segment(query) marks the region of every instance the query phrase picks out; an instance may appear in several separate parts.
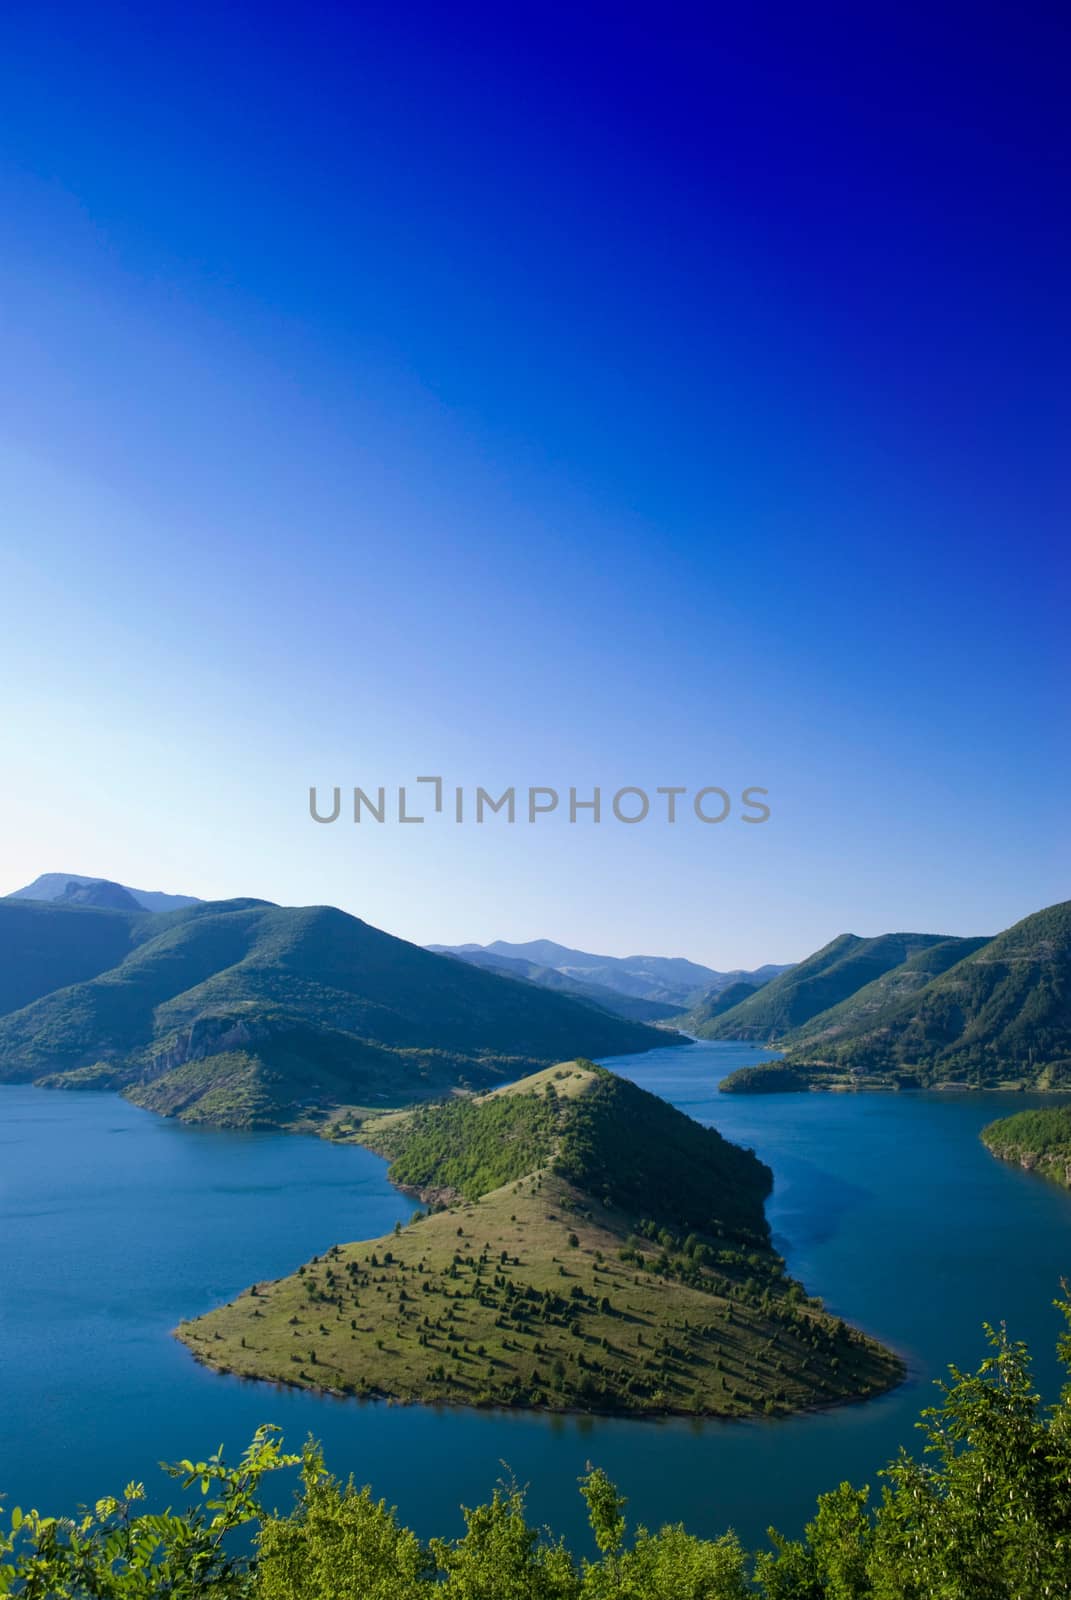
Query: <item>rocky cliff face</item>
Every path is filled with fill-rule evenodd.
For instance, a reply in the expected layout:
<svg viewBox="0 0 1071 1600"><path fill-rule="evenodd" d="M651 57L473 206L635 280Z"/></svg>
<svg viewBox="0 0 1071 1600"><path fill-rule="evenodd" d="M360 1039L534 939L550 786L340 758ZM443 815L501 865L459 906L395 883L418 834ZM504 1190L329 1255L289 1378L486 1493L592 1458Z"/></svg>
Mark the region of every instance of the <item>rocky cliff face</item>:
<svg viewBox="0 0 1071 1600"><path fill-rule="evenodd" d="M193 1022L176 1030L152 1050L148 1069L140 1075L151 1079L180 1066L224 1052L243 1049L271 1037L273 1033L293 1024L281 1023L275 1024L272 1019L260 1016L255 1023L232 1015L201 1016Z"/></svg>
<svg viewBox="0 0 1071 1600"><path fill-rule="evenodd" d="M1001 1148L990 1145L991 1152L1001 1159L1017 1165L1029 1172L1035 1171L1071 1189L1071 1151L1039 1153L1019 1148L1013 1145Z"/></svg>

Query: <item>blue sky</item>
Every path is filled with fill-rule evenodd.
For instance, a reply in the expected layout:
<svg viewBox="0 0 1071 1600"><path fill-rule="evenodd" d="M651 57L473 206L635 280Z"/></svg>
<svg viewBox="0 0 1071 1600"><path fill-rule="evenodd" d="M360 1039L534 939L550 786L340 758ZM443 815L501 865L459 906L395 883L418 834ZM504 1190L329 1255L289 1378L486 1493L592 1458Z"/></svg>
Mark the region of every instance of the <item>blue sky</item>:
<svg viewBox="0 0 1071 1600"><path fill-rule="evenodd" d="M7 6L0 28L3 388L0 409L6 766L0 890L47 870L83 871L212 897L248 893L292 903L331 901L417 941L546 937L614 953L685 954L721 967L797 958L844 929L989 932L1068 894L1068 130L1061 77L1071 39L1040 6L959 25L951 9L712 12L447 9L63 6ZM461 826L318 827L307 817L307 786L392 786L435 771L461 785L768 787L770 824Z"/></svg>

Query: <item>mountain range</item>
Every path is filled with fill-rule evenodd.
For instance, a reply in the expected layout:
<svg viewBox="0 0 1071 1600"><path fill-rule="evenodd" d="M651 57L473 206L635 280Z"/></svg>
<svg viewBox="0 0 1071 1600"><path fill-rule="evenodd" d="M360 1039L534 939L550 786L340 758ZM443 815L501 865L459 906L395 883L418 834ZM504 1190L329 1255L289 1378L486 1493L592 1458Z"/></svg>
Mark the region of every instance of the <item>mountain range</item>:
<svg viewBox="0 0 1071 1600"><path fill-rule="evenodd" d="M974 1085L1071 1086L1071 901L1036 912L995 937L956 938L930 934L889 934L869 939L846 933L732 1008L707 1018L694 1011L684 1024L708 1039L749 1039L778 1046L785 1054L779 1068L747 1068L723 1081L724 1089L756 1091L839 1083L895 1082L906 1087L960 1081Z"/></svg>
<svg viewBox="0 0 1071 1600"><path fill-rule="evenodd" d="M545 940L421 949L331 907L289 908L258 900L204 902L77 875L48 874L0 902L0 1079L119 1087L141 1103L185 1118L243 1125L312 1124L334 1106L409 1102L460 1087L483 1088L565 1058L627 1054L679 1041L682 1034L776 1046L784 1057L777 1071L750 1067L722 1082L727 1090L877 1083L1071 1084L1071 902L1048 907L993 938L922 933L842 934L795 966L722 973L681 958L601 956ZM153 899L182 902L174 909L152 910Z"/></svg>
<svg viewBox="0 0 1071 1600"><path fill-rule="evenodd" d="M0 902L0 1080L120 1088L139 1104L187 1119L242 1126L313 1124L332 1106L408 1102L462 1087L487 1087L576 1054L612 1056L666 1045L677 1036L614 1016L587 1001L428 952L332 907L288 908L253 899L198 903L165 912L77 903L64 895L44 903L17 896Z"/></svg>
<svg viewBox="0 0 1071 1600"><path fill-rule="evenodd" d="M498 940L489 944L431 945L433 951L518 976L547 987L561 988L564 980L571 990L609 1006L609 994L650 1004L660 1009L643 1014L625 1012L645 1021L676 1016L709 996L716 996L735 982L746 981L756 987L787 970L785 966L767 965L750 973L741 971L721 972L679 957L632 956L622 958L600 955L560 945L551 940L539 939L519 944Z"/></svg>

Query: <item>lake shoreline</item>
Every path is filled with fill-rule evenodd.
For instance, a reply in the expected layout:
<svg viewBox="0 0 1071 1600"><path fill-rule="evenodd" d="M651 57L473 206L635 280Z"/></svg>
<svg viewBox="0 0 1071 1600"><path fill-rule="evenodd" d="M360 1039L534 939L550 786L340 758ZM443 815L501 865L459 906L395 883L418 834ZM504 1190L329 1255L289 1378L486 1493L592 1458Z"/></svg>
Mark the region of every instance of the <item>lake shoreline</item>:
<svg viewBox="0 0 1071 1600"><path fill-rule="evenodd" d="M374 1400L354 1405L326 1389L248 1378L198 1361L169 1333L192 1309L218 1306L250 1283L285 1275L332 1239L382 1236L410 1218L413 1202L385 1181L385 1161L357 1143L197 1127L139 1109L117 1093L48 1093L28 1085L0 1085L0 1133L9 1249L7 1319L0 1321L0 1357L21 1380L0 1392L0 1428L9 1444L2 1489L44 1509L88 1503L105 1486L151 1477L156 1461L209 1452L221 1442L237 1457L260 1422L279 1422L290 1441L316 1436L342 1476L352 1471L427 1533L453 1524L458 1500L478 1505L506 1462L531 1491L532 1516L580 1538L585 1522L573 1485L587 1458L608 1471L649 1526L672 1520L714 1537L732 1524L748 1544L759 1544L771 1517L791 1536L813 1515L815 1497L845 1479L866 1483L902 1447L918 1449L917 1412L952 1360L968 1371L987 1353L981 1323L1007 1319L1010 1333L1030 1343L1040 1392L1055 1400L1062 1376L1055 1358L1054 1263L1071 1258L1071 1206L1067 1190L990 1156L977 1135L1000 1111L1000 1093L811 1094L767 1099L717 1094L718 1079L738 1066L771 1059L767 1049L701 1043L606 1062L763 1158L776 1174L766 1214L788 1266L826 1305L902 1357L905 1379L869 1400L777 1416L643 1416ZM1057 1095L1007 1093L1007 1109L1067 1103ZM125 1240L123 1252L85 1251L86 1229ZM45 1258L63 1260L62 1273L41 1273Z"/></svg>
<svg viewBox="0 0 1071 1600"><path fill-rule="evenodd" d="M654 1426L668 1421L744 1425L759 1423L776 1427L810 1416L830 1415L848 1407L863 1407L886 1398L916 1380L906 1357L891 1345L887 1347L903 1365L902 1374L887 1386L870 1394L859 1393L823 1402L811 1402L777 1414L701 1411L670 1407L653 1410L622 1408L559 1406L540 1404L516 1405L448 1398L424 1399L401 1396L380 1390L357 1392L326 1385L319 1385L294 1378L246 1373L226 1363L214 1361L208 1353L193 1349L178 1327L171 1334L201 1368L244 1384L302 1392L363 1406L374 1405L439 1412L478 1412L483 1415L528 1415L552 1418L603 1419Z"/></svg>

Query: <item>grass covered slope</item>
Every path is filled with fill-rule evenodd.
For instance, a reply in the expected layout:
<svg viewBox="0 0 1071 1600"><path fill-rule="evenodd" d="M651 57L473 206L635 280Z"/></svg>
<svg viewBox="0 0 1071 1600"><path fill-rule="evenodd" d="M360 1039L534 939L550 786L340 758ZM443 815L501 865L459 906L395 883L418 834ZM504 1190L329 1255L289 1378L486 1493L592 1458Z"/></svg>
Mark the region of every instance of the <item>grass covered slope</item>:
<svg viewBox="0 0 1071 1600"><path fill-rule="evenodd" d="M422 950L331 907L283 908L256 900L200 904L160 916L141 911L133 917L138 937L111 937L103 967L0 1018L0 1079L123 1086L140 1105L193 1120L248 1126L289 1124L339 1105L413 1101L459 1086L485 1087L575 1053L618 1054L666 1045L668 1035L608 1014L574 997L508 979ZM91 916L85 909L36 907L42 942L63 941L73 920ZM31 908L15 902L10 916L25 916Z"/></svg>
<svg viewBox="0 0 1071 1600"><path fill-rule="evenodd" d="M994 1156L1019 1165L1029 1171L1037 1171L1067 1187L1071 1187L1071 1106L1024 1111L991 1123L981 1133L982 1140Z"/></svg>
<svg viewBox="0 0 1071 1600"><path fill-rule="evenodd" d="M980 1086L1000 1084L1050 1086L1071 1085L1071 901L1035 913L988 942L888 1010L842 1038L801 1044L789 1052L791 1064L862 1076L892 1074L923 1084L956 1080Z"/></svg>
<svg viewBox="0 0 1071 1600"><path fill-rule="evenodd" d="M900 1360L809 1301L771 1248L763 1206L772 1179L764 1164L645 1091L585 1061L553 1068L479 1099L369 1120L359 1136L391 1156L391 1177L444 1205L379 1241L335 1246L288 1278L256 1286L230 1304L181 1326L177 1333L198 1359L221 1370L345 1393L438 1403L728 1415L780 1412L877 1393L903 1376Z"/></svg>
<svg viewBox="0 0 1071 1600"><path fill-rule="evenodd" d="M764 1043L780 1039L851 996L919 952L944 941L937 935L901 933L865 938L845 933L811 956L774 979L730 1009L706 1020L698 1016L690 1030L702 1038L751 1040Z"/></svg>

